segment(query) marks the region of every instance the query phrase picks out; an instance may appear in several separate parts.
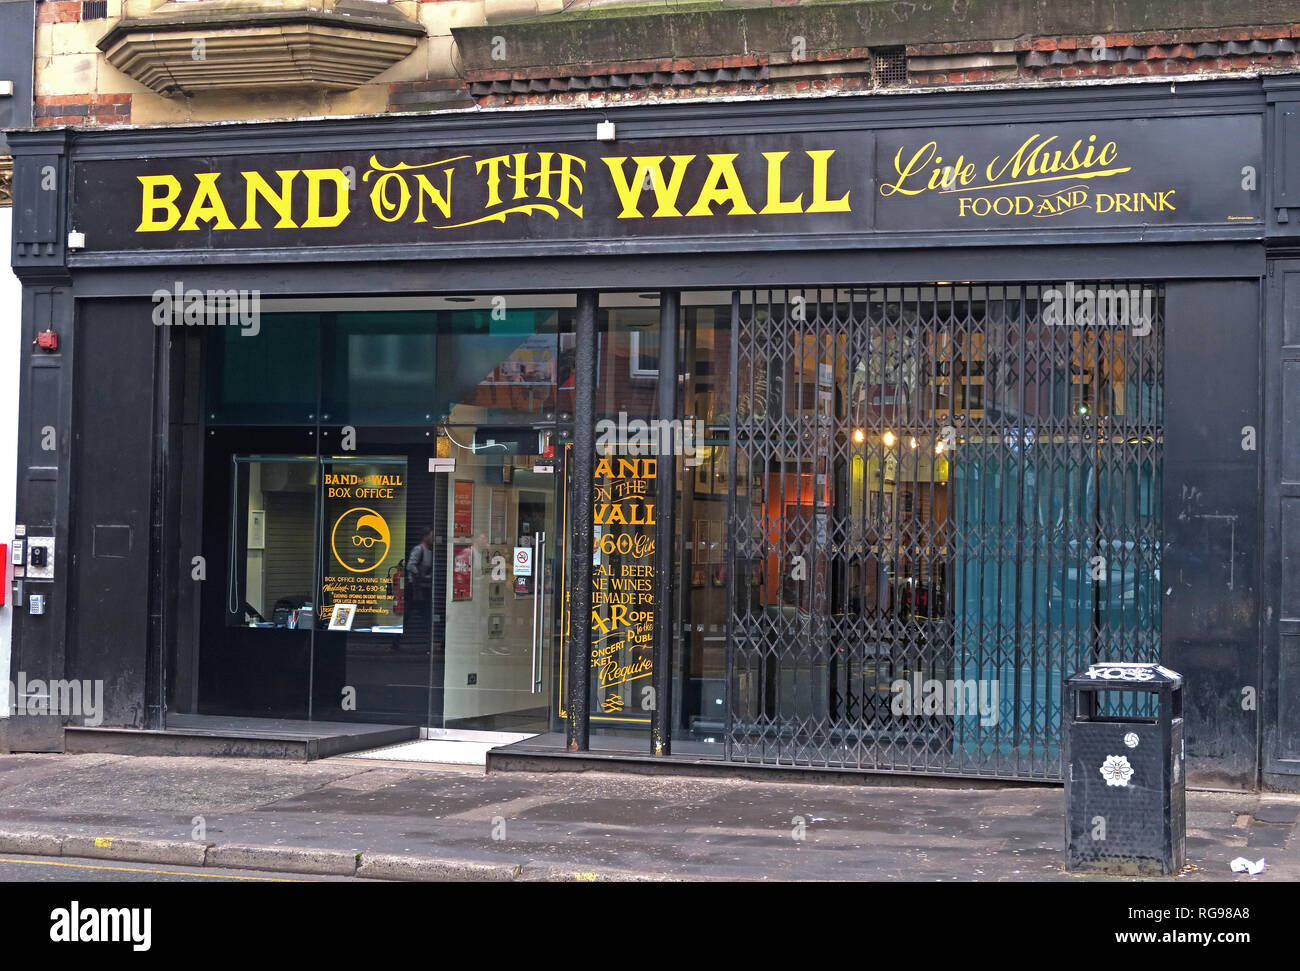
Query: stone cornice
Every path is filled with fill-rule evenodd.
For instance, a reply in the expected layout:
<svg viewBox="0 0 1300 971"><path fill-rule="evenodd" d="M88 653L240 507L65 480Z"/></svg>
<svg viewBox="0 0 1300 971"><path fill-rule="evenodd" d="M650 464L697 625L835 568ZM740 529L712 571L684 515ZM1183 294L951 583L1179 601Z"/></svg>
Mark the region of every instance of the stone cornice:
<svg viewBox="0 0 1300 971"><path fill-rule="evenodd" d="M229 90L284 86L347 90L365 83L412 53L425 34L425 27L407 18L396 6L353 0L298 0L287 4L246 0L211 0L202 4L168 2L146 15L125 18L113 26L97 44L110 64L161 94L190 94L210 90Z"/></svg>

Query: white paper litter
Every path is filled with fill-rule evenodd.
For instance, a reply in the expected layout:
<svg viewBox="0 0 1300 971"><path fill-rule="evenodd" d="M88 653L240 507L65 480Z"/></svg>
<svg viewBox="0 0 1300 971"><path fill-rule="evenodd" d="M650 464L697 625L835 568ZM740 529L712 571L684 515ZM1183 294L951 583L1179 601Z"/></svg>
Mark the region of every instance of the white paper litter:
<svg viewBox="0 0 1300 971"><path fill-rule="evenodd" d="M1255 875L1265 871L1266 863L1264 857L1257 861L1253 862L1243 857L1239 857L1230 862L1230 866L1233 872L1244 872Z"/></svg>

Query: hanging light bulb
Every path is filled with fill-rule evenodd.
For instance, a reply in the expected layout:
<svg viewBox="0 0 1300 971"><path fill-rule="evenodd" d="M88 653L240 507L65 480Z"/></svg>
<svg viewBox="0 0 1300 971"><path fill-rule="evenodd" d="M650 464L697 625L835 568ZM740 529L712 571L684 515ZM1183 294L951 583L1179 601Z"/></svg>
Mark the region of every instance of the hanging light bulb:
<svg viewBox="0 0 1300 971"><path fill-rule="evenodd" d="M887 430L883 434L882 438L883 444L887 447L892 447L895 443L895 437L892 431Z"/></svg>
<svg viewBox="0 0 1300 971"><path fill-rule="evenodd" d="M865 440L865 430L861 428L855 428L852 434L853 443L862 444Z"/></svg>
<svg viewBox="0 0 1300 971"><path fill-rule="evenodd" d="M909 440L909 447L914 450L918 447L918 443L916 437L911 437Z"/></svg>

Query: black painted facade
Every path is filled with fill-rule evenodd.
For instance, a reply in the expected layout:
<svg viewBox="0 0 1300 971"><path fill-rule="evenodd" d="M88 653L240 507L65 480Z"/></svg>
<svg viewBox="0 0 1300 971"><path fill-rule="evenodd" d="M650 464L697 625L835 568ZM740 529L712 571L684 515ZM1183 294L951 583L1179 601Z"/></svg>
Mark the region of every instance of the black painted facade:
<svg viewBox="0 0 1300 971"><path fill-rule="evenodd" d="M183 470L204 436L203 421L175 391L199 364L164 328L138 327L154 291L174 286L258 291L269 296L716 289L978 281L1133 280L1164 284L1163 616L1160 661L1186 677L1188 774L1193 782L1296 788L1300 776L1300 529L1300 283L1300 82L1280 77L1178 85L1142 84L1062 89L620 107L615 111L548 110L104 131L45 129L10 133L15 159L15 271L24 283L23 346L47 328L59 332L57 353L30 349L23 368L18 509L29 534L55 537L54 580L26 582L49 599L45 616L16 612L13 669L31 676L105 680L105 725L162 728L171 644L199 609L190 576L202 495ZM825 200L833 204L849 184L869 187L873 207L859 220L829 210L825 226L782 216L732 233L722 218L704 218L698 230L620 235L614 222L593 232L544 229L513 234L507 221L470 240L396 231L382 221L313 246L311 236L202 232L152 245L122 241L140 216L131 173L242 170L262 157L301 170L307 154L326 144L333 165L413 157L431 148L482 155L544 149L588 156L587 177L595 175L596 123L609 119L619 130L606 155L629 142L660 139L666 156L693 142L698 152L790 149L792 161L811 146L862 145L873 176L830 164ZM1001 218L967 228L939 203L941 190L963 188L959 169L913 209L879 194L881 167L936 134L974 143L965 153L982 168L998 132L1007 132L1009 153L1034 126L1066 132L1123 132L1135 171L1177 187L1175 213L1064 214L1060 221ZM27 717L9 739L14 750L60 748L60 720ZM746 187L771 172L737 163ZM87 233L85 249L67 249L71 230ZM594 192L588 205L618 206L617 198ZM576 445L592 440L578 422Z"/></svg>

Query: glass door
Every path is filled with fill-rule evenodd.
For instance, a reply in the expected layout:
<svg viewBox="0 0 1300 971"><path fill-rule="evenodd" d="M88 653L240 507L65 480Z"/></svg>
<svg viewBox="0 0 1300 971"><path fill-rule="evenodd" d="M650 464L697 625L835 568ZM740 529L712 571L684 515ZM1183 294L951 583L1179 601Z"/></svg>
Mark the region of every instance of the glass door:
<svg viewBox="0 0 1300 971"><path fill-rule="evenodd" d="M447 729L541 733L548 730L557 638L557 581L562 543L556 525L558 477L552 459L517 451L522 443L517 437L451 428L447 436L470 447L456 449L457 457L438 478L440 494L431 557L434 572L431 592L433 651L442 656L441 713L435 713L434 726ZM536 431L524 435L536 441Z"/></svg>

